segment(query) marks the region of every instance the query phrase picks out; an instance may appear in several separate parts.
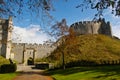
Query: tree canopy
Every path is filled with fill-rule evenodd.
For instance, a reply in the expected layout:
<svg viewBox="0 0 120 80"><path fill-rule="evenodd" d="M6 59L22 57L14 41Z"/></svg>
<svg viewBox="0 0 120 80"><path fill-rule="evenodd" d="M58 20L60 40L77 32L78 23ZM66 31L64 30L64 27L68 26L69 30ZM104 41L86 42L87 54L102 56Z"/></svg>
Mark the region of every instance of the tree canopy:
<svg viewBox="0 0 120 80"><path fill-rule="evenodd" d="M48 14L50 10L52 10L54 6L52 5L52 1L56 1L54 0L0 0L0 17L5 16L18 16L16 15L24 13L25 10L30 11L28 12L36 13L36 15L41 14L39 13ZM112 13L113 14L117 16L120 16L120 0L83 0L82 4L80 0L80 3L77 3L80 5L76 5L76 9L77 8L81 7L83 11L84 8L88 8L95 9L99 12L94 16L101 16L103 12L103 10L110 8ZM67 2L69 0L63 0Z"/></svg>
<svg viewBox="0 0 120 80"><path fill-rule="evenodd" d="M111 13L116 16L120 16L120 0L83 0L83 3L81 3L75 7L77 8L81 8L83 12L83 9L91 8L92 9L96 9L97 11L98 12L94 15L100 17L103 15L103 11L106 9L111 9Z"/></svg>
<svg viewBox="0 0 120 80"><path fill-rule="evenodd" d="M53 1L49 0L0 0L0 17L7 16L12 16L16 17L19 13L19 15L25 12L25 11L29 11L31 13L36 13L36 15L37 15L43 11L45 11L47 13L48 10L49 12L52 8L52 3L51 2Z"/></svg>

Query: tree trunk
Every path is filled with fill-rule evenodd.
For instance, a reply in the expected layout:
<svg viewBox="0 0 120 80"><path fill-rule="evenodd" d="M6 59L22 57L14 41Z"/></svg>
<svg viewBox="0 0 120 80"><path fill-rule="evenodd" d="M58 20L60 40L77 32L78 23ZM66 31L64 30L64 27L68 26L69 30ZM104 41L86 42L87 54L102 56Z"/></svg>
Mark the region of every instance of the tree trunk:
<svg viewBox="0 0 120 80"><path fill-rule="evenodd" d="M62 50L62 65L64 71L65 69L65 63L64 52Z"/></svg>

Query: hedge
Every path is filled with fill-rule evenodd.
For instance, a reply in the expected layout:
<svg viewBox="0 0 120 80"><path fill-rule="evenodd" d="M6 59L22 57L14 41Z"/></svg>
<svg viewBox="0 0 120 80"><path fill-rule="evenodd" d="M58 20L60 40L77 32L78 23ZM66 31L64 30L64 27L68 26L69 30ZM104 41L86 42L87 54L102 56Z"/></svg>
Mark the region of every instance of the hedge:
<svg viewBox="0 0 120 80"><path fill-rule="evenodd" d="M0 73L8 73L15 72L17 68L16 64L5 64L1 65L0 69Z"/></svg>

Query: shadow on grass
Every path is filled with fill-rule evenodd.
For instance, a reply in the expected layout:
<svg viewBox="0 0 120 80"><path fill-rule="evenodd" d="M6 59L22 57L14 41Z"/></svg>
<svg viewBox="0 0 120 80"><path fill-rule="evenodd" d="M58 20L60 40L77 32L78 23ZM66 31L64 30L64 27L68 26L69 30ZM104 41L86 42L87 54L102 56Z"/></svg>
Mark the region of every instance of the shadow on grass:
<svg viewBox="0 0 120 80"><path fill-rule="evenodd" d="M75 67L73 68L66 68L65 70L61 69L50 70L48 71L50 75L58 74L65 75L71 74L79 72L84 72L90 70L90 68L88 67Z"/></svg>
<svg viewBox="0 0 120 80"><path fill-rule="evenodd" d="M59 74L62 75L67 75L81 72L86 72L88 74L92 73L96 73L97 72L102 74L102 73L105 75L95 75L97 76L93 78L97 78L106 77L117 75L120 76L120 65L112 65L108 66L102 66L88 67L80 67L68 68L65 70L63 70L61 69L48 71L49 75ZM114 80L114 79L113 78L113 80Z"/></svg>

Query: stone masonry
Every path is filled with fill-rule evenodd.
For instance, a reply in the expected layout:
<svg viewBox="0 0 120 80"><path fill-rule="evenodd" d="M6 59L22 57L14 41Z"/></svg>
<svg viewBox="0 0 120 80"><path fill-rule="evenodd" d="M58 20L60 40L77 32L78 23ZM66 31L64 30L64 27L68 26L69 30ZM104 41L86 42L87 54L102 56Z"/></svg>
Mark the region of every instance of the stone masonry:
<svg viewBox="0 0 120 80"><path fill-rule="evenodd" d="M45 44L44 45L40 44L34 44L20 43L13 43L12 46L12 52L14 55L14 60L15 60L20 63L22 63L30 58L30 57L34 59L41 58L48 56L55 48L55 46L53 46Z"/></svg>
<svg viewBox="0 0 120 80"><path fill-rule="evenodd" d="M71 25L70 28L74 30L72 31L74 31L76 35L82 35L85 34L83 35L88 34L102 34L110 36L112 36L112 34L110 22L105 22L105 19L100 19L97 21L89 21L77 22Z"/></svg>
<svg viewBox="0 0 120 80"><path fill-rule="evenodd" d="M8 20L4 19L0 19L0 55L1 55L6 58L8 58L6 59L10 58L11 48L11 43L12 43L11 39L12 41L11 36L13 27L12 20L12 16L11 18L10 16Z"/></svg>

